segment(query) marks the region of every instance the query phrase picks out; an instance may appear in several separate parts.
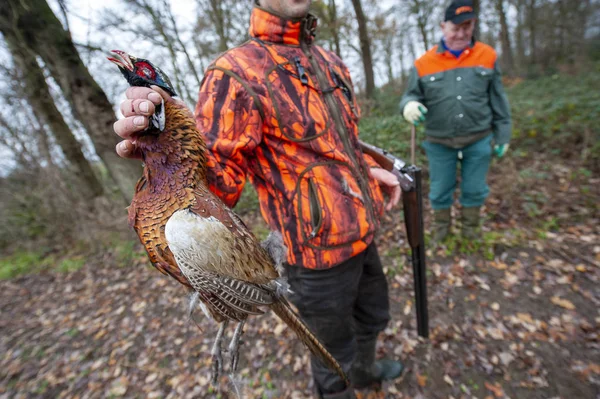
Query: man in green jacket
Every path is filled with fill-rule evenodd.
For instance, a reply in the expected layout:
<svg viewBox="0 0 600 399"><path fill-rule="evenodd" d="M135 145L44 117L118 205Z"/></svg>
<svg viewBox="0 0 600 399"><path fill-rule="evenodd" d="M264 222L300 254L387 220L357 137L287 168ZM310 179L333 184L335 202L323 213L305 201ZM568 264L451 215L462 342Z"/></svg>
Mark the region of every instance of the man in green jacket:
<svg viewBox="0 0 600 399"><path fill-rule="evenodd" d="M468 239L476 239L480 222L480 209L490 192L486 180L492 153L492 141L494 142L493 153L501 158L507 151L511 134L511 120L509 106L501 81L501 74L497 64L497 54L493 48L474 39L473 34L476 20L472 0L453 0L446 10L445 19L441 24L443 37L440 43L416 60L410 74L407 89L399 105L406 120L416 125L424 122L426 138L423 144L428 159L431 184L429 196L434 213L433 240L438 243L444 240L450 231L451 221L451 209L456 183L457 162L461 162L461 174L462 236Z"/></svg>

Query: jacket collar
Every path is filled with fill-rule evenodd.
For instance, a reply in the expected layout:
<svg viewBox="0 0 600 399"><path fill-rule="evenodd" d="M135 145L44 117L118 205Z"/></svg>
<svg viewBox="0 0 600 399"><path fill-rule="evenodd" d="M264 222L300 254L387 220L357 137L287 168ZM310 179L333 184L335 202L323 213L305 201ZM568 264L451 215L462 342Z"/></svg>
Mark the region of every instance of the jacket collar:
<svg viewBox="0 0 600 399"><path fill-rule="evenodd" d="M443 36L442 38L438 44L437 49L437 53L444 53L446 50L444 41ZM476 43L476 39L473 37L469 46L467 47L472 49L475 45Z"/></svg>
<svg viewBox="0 0 600 399"><path fill-rule="evenodd" d="M310 44L314 41L317 19L312 14L308 14L305 18L290 19L276 14L272 11L261 7L257 5L253 8L251 16L249 32L250 36L265 42L269 42L277 44L298 45L303 42Z"/></svg>

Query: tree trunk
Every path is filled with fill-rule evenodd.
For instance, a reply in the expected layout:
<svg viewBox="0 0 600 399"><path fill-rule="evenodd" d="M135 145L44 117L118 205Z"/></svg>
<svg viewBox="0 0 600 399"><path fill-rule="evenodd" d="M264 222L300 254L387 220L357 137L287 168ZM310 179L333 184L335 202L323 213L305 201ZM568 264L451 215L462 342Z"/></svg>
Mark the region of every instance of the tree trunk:
<svg viewBox="0 0 600 399"><path fill-rule="evenodd" d="M522 68L526 58L525 53L525 39L524 35L525 25L525 17L524 19L525 11L525 0L517 0L514 5L515 5L517 11L516 28L515 35L516 49L516 53L519 70Z"/></svg>
<svg viewBox="0 0 600 399"><path fill-rule="evenodd" d="M496 0L495 4L498 14L500 22L501 28L500 37L501 41L502 53L502 58L501 60L504 68L507 72L514 73L514 63L511 45L510 40L510 36L506 16L504 9L504 0Z"/></svg>
<svg viewBox="0 0 600 399"><path fill-rule="evenodd" d="M473 34L476 39L480 39L480 24L479 20L480 10L480 0L473 0L473 4L474 12L477 18L476 22L475 23L474 33Z"/></svg>
<svg viewBox="0 0 600 399"><path fill-rule="evenodd" d="M53 101L42 70L35 59L35 54L22 42L20 43L10 30L4 30L0 26L16 65L21 75L25 88L25 94L30 105L36 110L40 117L50 128L58 144L78 179L83 186L82 195L85 199L90 200L103 194L103 187L100 181L94 173L90 164L84 155L80 144L77 140ZM22 138L27 141L27 136Z"/></svg>
<svg viewBox="0 0 600 399"><path fill-rule="evenodd" d="M130 200L133 194L136 181L141 174L140 162L120 158L115 151L115 146L119 140L112 130L115 116L112 106L105 94L95 81L81 60L68 34L47 4L45 0L8 0L10 6L0 9L0 23L4 28L12 30L19 40L30 44L32 49L41 57L55 79L72 108L73 113L86 129L94 145L97 154L101 158L125 199Z"/></svg>
<svg viewBox="0 0 600 399"><path fill-rule="evenodd" d="M530 59L530 63L534 65L537 61L536 36L536 0L529 0L528 5L527 12L527 16L529 32L529 39Z"/></svg>
<svg viewBox="0 0 600 399"><path fill-rule="evenodd" d="M218 49L219 53L221 53L227 50L229 46L228 44L229 40L226 31L226 23L221 0L209 0L209 17L213 23L216 33L219 38L219 45Z"/></svg>
<svg viewBox="0 0 600 399"><path fill-rule="evenodd" d="M413 0L412 11L416 18L416 22L423 41L425 51L429 50L429 44L427 32L427 23L430 16L428 12L430 8L420 0Z"/></svg>
<svg viewBox="0 0 600 399"><path fill-rule="evenodd" d="M359 30L359 38L362 58L365 75L366 87L366 94L367 98L373 98L375 89L373 65L369 37L367 29L367 22L362 7L361 0L351 0L356 14Z"/></svg>
<svg viewBox="0 0 600 399"><path fill-rule="evenodd" d="M405 43L405 32L401 30L399 30L397 46L398 46L398 50L400 69L400 81L403 85L404 82L405 76L405 69L404 65L405 57L404 53Z"/></svg>
<svg viewBox="0 0 600 399"><path fill-rule="evenodd" d="M329 21L331 26L332 32L332 37L334 42L335 50L336 54L341 57L341 50L339 32L339 23L337 15L337 9L335 0L329 0L328 4L328 8L330 20Z"/></svg>

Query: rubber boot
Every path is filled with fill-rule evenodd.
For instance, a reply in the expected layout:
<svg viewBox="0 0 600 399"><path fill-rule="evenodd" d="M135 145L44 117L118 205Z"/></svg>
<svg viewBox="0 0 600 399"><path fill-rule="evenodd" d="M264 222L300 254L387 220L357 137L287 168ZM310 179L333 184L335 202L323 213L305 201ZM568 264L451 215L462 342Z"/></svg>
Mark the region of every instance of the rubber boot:
<svg viewBox="0 0 600 399"><path fill-rule="evenodd" d="M376 339L361 343L358 343L356 357L351 370L351 380L355 388L360 389L369 387L375 385L379 385L384 380L389 380L397 378L402 374L404 367L401 362L388 359L383 359L375 361L375 353Z"/></svg>
<svg viewBox="0 0 600 399"><path fill-rule="evenodd" d="M462 227L462 237L469 240L474 240L479 238L480 216L480 207L467 207L462 209L461 219Z"/></svg>
<svg viewBox="0 0 600 399"><path fill-rule="evenodd" d="M351 387L350 387L345 390L341 392L330 394L324 394L320 397L323 399L356 399L356 396L353 388Z"/></svg>
<svg viewBox="0 0 600 399"><path fill-rule="evenodd" d="M434 245L436 245L444 241L450 232L451 224L451 208L446 209L434 210L434 217L432 233L432 238Z"/></svg>

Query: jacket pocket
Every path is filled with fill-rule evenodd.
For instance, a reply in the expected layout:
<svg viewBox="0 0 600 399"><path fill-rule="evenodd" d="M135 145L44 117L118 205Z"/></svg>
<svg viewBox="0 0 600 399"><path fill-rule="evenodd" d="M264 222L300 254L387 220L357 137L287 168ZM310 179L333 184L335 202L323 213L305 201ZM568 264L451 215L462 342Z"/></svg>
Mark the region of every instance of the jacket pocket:
<svg viewBox="0 0 600 399"><path fill-rule="evenodd" d="M308 68L304 68L300 59L288 62L276 65L267 73L266 84L273 106L276 125L271 122L274 126L285 137L295 142L304 142L316 139L329 132L330 122L326 106L320 93L315 87L315 78L308 73Z"/></svg>
<svg viewBox="0 0 600 399"><path fill-rule="evenodd" d="M359 117L359 112L355 94L352 85L342 77L341 71L337 71L330 65L328 71L331 82L333 82L332 89L336 95L342 106L346 110L345 114L351 116L354 123L358 123Z"/></svg>
<svg viewBox="0 0 600 399"><path fill-rule="evenodd" d="M312 230L309 236L311 238L313 238L319 233L322 226L323 217L323 213L318 196L318 191L314 179L308 178L309 199L309 203L311 219Z"/></svg>
<svg viewBox="0 0 600 399"><path fill-rule="evenodd" d="M446 72L438 72L438 73L427 75L420 78L421 85L423 88L424 93L427 100L427 104L431 105L442 101L446 95L445 84Z"/></svg>
<svg viewBox="0 0 600 399"><path fill-rule="evenodd" d="M296 191L293 202L298 218L297 232L302 244L317 249L329 249L347 246L365 237L375 230L375 222L369 219L369 215L357 180L352 174L347 164L337 161L328 161L311 165L300 174L296 187Z"/></svg>
<svg viewBox="0 0 600 399"><path fill-rule="evenodd" d="M473 69L474 75L469 86L472 93L477 96L482 95L487 95L490 83L494 73L495 72L491 69L483 67L477 67Z"/></svg>

